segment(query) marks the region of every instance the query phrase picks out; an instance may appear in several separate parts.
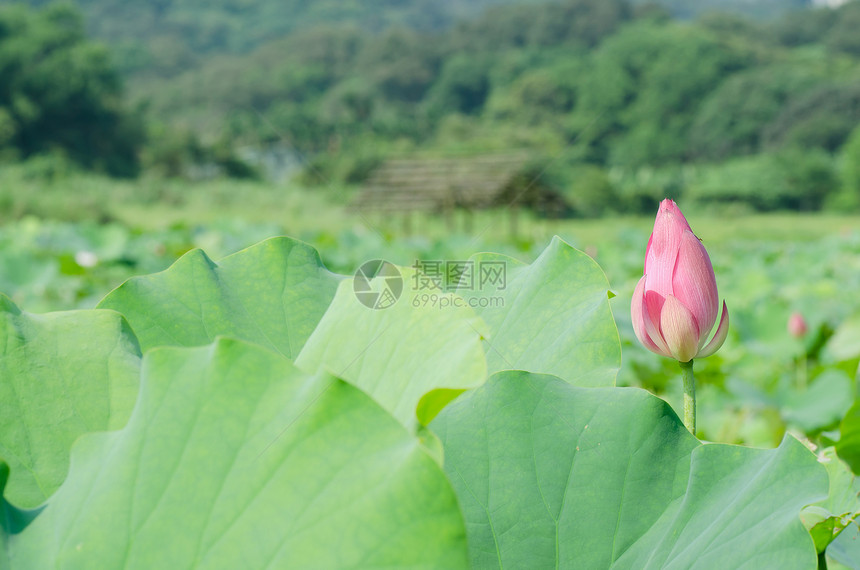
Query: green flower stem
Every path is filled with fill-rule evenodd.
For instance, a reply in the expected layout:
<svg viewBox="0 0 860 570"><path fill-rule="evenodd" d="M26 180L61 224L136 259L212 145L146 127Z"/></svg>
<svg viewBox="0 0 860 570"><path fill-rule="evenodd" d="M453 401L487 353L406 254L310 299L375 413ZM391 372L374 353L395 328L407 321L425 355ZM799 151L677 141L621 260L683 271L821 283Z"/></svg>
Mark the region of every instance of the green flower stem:
<svg viewBox="0 0 860 570"><path fill-rule="evenodd" d="M681 368L682 374L684 394L684 425L695 437L696 429L696 407L695 380L693 370L693 360L686 362L678 362Z"/></svg>
<svg viewBox="0 0 860 570"><path fill-rule="evenodd" d="M806 354L805 351L796 359L796 379L797 385L800 390L805 390L807 386L807 381L808 367Z"/></svg>

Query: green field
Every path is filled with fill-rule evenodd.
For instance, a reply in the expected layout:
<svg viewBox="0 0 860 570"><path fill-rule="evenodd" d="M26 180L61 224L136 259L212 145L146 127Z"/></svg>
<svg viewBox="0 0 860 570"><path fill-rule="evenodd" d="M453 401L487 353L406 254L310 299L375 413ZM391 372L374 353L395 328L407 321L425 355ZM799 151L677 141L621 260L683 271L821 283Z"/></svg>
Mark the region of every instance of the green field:
<svg viewBox="0 0 860 570"><path fill-rule="evenodd" d="M408 400L424 425L444 406L430 426L445 444L446 464L480 483L481 463L457 463L477 453L472 434L510 430L505 445L518 445L523 425L498 423L511 412L538 423L541 391L553 392L556 406L569 407L570 421L593 425L621 459L656 444L653 453L674 453L694 444L675 416L660 412L661 401L619 389L565 388L557 378L504 371L514 367L577 378L577 386L641 387L667 401L680 417L682 393L678 363L646 351L633 336L629 300L640 275L653 216L550 220L519 211L516 235L511 235L510 210L474 212L467 232L465 212L455 212L451 220L431 214L411 215L407 234L402 215L359 214L343 203L344 190L221 181L202 184L155 181L112 183L97 177L78 177L69 182L19 179L16 193L3 188L9 216L0 230L0 288L25 314L5 308L34 357L7 361L14 378L44 375L40 362L56 362L62 382L78 366L87 374L105 349L114 378L137 342L144 355L144 403L163 381L179 387L164 405L187 406L194 382L228 382L205 401L229 417L239 399L259 397L256 392L232 393L240 378L288 375L297 382L320 361L372 394L408 429L415 429L413 409L386 399L403 373L422 386L474 386L475 376L500 371L473 395L480 407L430 399ZM778 516L795 533L780 546L786 554L797 545L799 569L809 561L795 513L801 502L813 501L823 482L814 460L787 432L819 450L838 440L840 424L856 396L855 374L860 360L860 304L851 292L860 290L860 217L828 214L733 215L692 209L687 218L713 260L720 297L727 301L731 322L728 340L714 356L695 362L698 386L698 436L701 440L771 449L743 461L718 457L734 447L709 446L693 469L740 469L743 483L765 494L742 500L758 509L773 497L792 497ZM507 264L507 271L531 274L542 289L530 295L506 294L502 321L490 311L478 322L469 310L423 304L410 276L416 261L463 261L484 250L508 255L531 265ZM316 249L327 269L350 277L363 262L382 258L401 266L405 290L395 309L372 311L358 306L350 286L327 305L336 283L328 272L316 273L305 246L284 239L259 243L280 234L295 237ZM74 469L49 504L64 505L37 520L10 552L25 565L52 560L41 547L51 528L70 529L62 514L74 493L89 493L87 476ZM121 311L135 331L136 341L111 339L111 326L95 323L97 312L53 313L97 306ZM6 496L36 504L62 482L62 469L37 494L18 478L12 480ZM153 349L166 344L200 345L214 333L209 326L226 327L222 333L267 347L222 340L206 349ZM333 421L340 406L361 406L355 391L335 396L319 409L323 423ZM291 327L301 325L307 335L323 310L324 316L297 357L293 327L287 337L277 329L281 310ZM423 462L420 475L438 481L409 492L421 516L432 511L423 498L440 481ZM142 436L143 419L133 419L119 434L128 441L97 453L117 454ZM582 342L585 323L600 327L599 343L621 347L613 356ZM557 455L572 445L534 427L530 434ZM669 469L644 475L645 481L664 481L674 466L634 460L634 469ZM794 311L804 315L809 330L803 339L790 336L786 323ZM237 251L214 282L206 274L214 267L193 249L202 248L215 262ZM170 481L192 481L207 462L176 469ZM419 536L442 543L456 517ZM848 532L832 551L838 560L853 560ZM86 509L77 528L88 537L101 526ZM196 422L197 437L222 439L217 425ZM854 483L848 470L829 472L835 490ZM281 291L283 266L304 276ZM584 468L623 473L631 464L608 467L603 458L592 465ZM570 323L542 328L559 310L570 314ZM714 488L700 514L725 502ZM232 442L240 458L249 453L253 439ZM662 552L650 539L643 539L641 557ZM747 545L766 543L770 535L747 532ZM748 468L768 457L773 466L749 476ZM131 564L153 564L159 557L140 552ZM127 460L105 459L104 469L124 469ZM63 321L88 333L61 336ZM360 478L338 492L358 493L366 481ZM216 362L236 377L209 376ZM122 498L99 503L103 509L124 508ZM340 435L331 457L338 457L349 440ZM485 406L497 410L480 419L469 411ZM478 517L483 510L461 495L459 500ZM170 271L118 287L131 277L164 271ZM538 340L532 357L517 347ZM495 478L501 490L522 483ZM598 516L615 517L614 509L595 508ZM209 323L196 332L198 309ZM486 364L476 334L487 339ZM153 457L167 457L176 450L157 448ZM275 350L296 361L296 368L268 350ZM116 494L131 487L114 478ZM588 525L571 531L575 537L590 533ZM283 402L309 397L301 389ZM732 524L757 525L754 515ZM698 483L708 486L716 475L701 476ZM115 410L110 417L121 423L125 412ZM596 259L600 268L565 243ZM855 506L836 501L828 510ZM66 456L61 445L50 460ZM303 279L320 282L302 290ZM499 538L470 536L472 542ZM300 549L293 555L318 557ZM182 509L178 497L167 504ZM604 274L611 294L607 305ZM304 295L298 304L287 295Z"/></svg>
<svg viewBox="0 0 860 570"><path fill-rule="evenodd" d="M316 0L0 1L0 570L66 569L543 569L860 570L860 122L860 3L801 0ZM381 202L438 211L388 212L356 208Z"/></svg>
<svg viewBox="0 0 860 570"><path fill-rule="evenodd" d="M465 212L456 212L451 223L430 213L410 216L411 235L404 234L403 215L360 214L334 202L335 191L221 181L198 186L160 181L110 184L99 178L81 178L70 184L19 186L19 191L3 195L24 218L8 221L0 231L0 289L25 310L36 312L92 307L106 294L132 275L163 270L187 251L200 247L216 260L272 236L289 234L317 248L327 268L349 275L366 260L382 258L407 267L419 260L463 260L480 251L500 252L531 263L555 235L595 258L606 274L615 297L611 302L624 344L625 355L618 381L620 385L643 386L679 405L680 388L674 363L647 354L634 339L629 319L629 298L642 270L642 261L653 217L617 217L592 220L548 220L520 211L516 236L510 236L510 213L504 210L476 212L472 217L470 233L465 231ZM692 212L688 220L711 254L721 297L726 298L731 318L731 335L722 351L706 361L701 376L701 433L708 440L775 446L786 429L814 435L832 426L843 415L853 392L853 365L860 356L860 345L849 334L860 320L860 302L850 292L860 289L860 218L853 216L788 214L723 216ZM840 370L840 379L827 378L845 399L808 400L822 407L813 411L795 410L798 359L805 354L804 378L813 386L819 374ZM802 342L789 337L786 327L788 316L797 310L805 316L811 331ZM68 196L67 204L53 200L58 196ZM52 221L26 213L61 218Z"/></svg>

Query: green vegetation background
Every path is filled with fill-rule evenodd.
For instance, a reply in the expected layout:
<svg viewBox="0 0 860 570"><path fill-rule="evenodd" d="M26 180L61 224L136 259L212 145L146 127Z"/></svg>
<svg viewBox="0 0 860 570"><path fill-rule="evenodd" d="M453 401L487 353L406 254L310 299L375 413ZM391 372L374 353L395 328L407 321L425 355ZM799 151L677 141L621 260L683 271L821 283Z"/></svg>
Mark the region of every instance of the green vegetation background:
<svg viewBox="0 0 860 570"><path fill-rule="evenodd" d="M429 0L278 2L274 0L162 0L131 4L117 0L15 4L0 0L0 291L29 313L91 307L128 277L161 271L192 248L202 247L214 261L275 234L289 234L317 247L327 268L348 275L368 259L383 258L406 267L420 260L463 261L478 251L495 251L533 262L554 234L598 260L616 296L610 301L624 350L618 385L646 387L680 410L682 395L676 364L645 351L634 337L628 313L657 203L666 196L678 199L709 252L733 323L722 351L698 364L700 436L706 440L772 447L788 432L830 446L857 393L856 374L860 353L860 235L860 0L835 8L810 8L804 0L668 0L659 5L611 0L433 2ZM373 168L390 155L463 155L526 148L537 158L526 175L565 194L573 219L553 219L523 211L514 234L507 211L457 212L448 220L430 213L404 218L358 213L347 207L357 187ZM804 315L809 332L793 338L785 326L792 313Z"/></svg>
<svg viewBox="0 0 860 570"><path fill-rule="evenodd" d="M789 430L817 437L835 428L853 398L860 307L850 293L860 286L858 218L860 191L860 0L835 9L794 7L791 2L758 3L785 14L689 14L676 7L631 5L619 0L571 0L558 3L475 5L469 13L458 11L462 3L434 3L439 19L427 20L428 5L414 2L271 4L265 2L153 3L131 7L108 1L43 6L0 6L0 291L31 313L91 306L129 276L160 271L193 247L203 247L214 260L278 233L294 236L316 246L328 268L348 275L368 259L383 258L407 267L417 260L465 260L477 251L496 251L532 262L555 234L598 260L617 295L612 302L625 353L619 384L647 387L677 407L682 397L674 363L646 352L633 338L628 313L658 199L677 198L710 252L733 323L725 348L700 366L702 435L711 440L772 446ZM358 183L385 157L412 154L431 156L486 152L526 148L539 157L532 174L566 194L575 219L557 220L524 211L512 237L507 212L477 212L468 225L462 211L449 222L434 215L414 216L406 232L401 218L358 214L347 207ZM806 316L810 332L802 339L791 338L784 324L795 310ZM278 177L264 164L277 158L287 164ZM812 217L786 211L830 210Z"/></svg>
<svg viewBox="0 0 860 570"><path fill-rule="evenodd" d="M662 6L614 0L512 3L483 0L470 3L380 0L375 2L149 2L130 5L113 0L46 5L34 0L31 7L0 2L0 174L4 195L20 179L74 179L82 169L113 176L193 180L223 176L287 180L304 187L336 187L335 202L347 202L350 186L360 183L384 157L408 154L441 155L531 149L543 182L562 192L578 216L652 211L654 201L668 195L691 204L741 211L858 209L860 201L860 0L854 0L836 9L807 7L804 2L708 3L668 2ZM153 185L143 182L137 192L149 192Z"/></svg>

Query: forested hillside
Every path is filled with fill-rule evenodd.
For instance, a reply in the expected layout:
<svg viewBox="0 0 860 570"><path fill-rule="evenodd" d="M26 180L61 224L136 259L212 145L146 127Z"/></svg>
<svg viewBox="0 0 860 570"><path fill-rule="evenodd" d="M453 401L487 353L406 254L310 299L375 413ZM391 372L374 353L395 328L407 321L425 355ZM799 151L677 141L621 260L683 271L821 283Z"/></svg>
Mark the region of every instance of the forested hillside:
<svg viewBox="0 0 860 570"><path fill-rule="evenodd" d="M116 175L132 175L138 172L138 152L143 139L143 125L124 106L121 78L112 66L109 49L87 39L79 14L70 5L56 5L35 13L21 6L0 9L0 162L14 161L53 152L63 154L83 166Z"/></svg>
<svg viewBox="0 0 860 570"><path fill-rule="evenodd" d="M400 154L444 154L528 148L536 155L544 182L569 193L577 213L592 216L608 210L645 211L657 196L686 194L702 203L731 203L757 210L860 207L860 131L860 0L839 7L806 9L765 21L712 12L691 20L677 20L664 8L631 4L623 0L566 0L562 2L495 6L455 24L412 28L394 14L418 8L411 3L385 4L375 16L389 18L372 24L367 4L348 17L341 11L325 16L324 3L292 6L297 19L271 17L270 27L239 27L223 36L238 42L225 52L226 40L188 50L165 49L176 64L116 72L109 62L123 61L130 36L107 50L85 39L78 23L66 25L91 56L75 58L69 66L30 64L27 53L41 53L36 46L63 37L53 20L77 22L70 7L26 15L22 8L0 11L11 32L0 38L9 76L0 108L6 124L6 144L24 157L60 149L81 165L113 171L89 155L91 147L63 141L41 148L25 135L35 116L24 103L63 109L75 92L47 88L81 64L100 79L80 84L105 96L88 99L115 113L90 123L106 130L99 142L124 131L130 141L146 138L139 156L145 169L171 176L187 174L189 164L216 164L223 174L250 175L254 169L236 156L237 148L286 147L308 164L301 183L358 183L385 157ZM168 1L159 16L171 20L182 6L199 16L193 27L200 29L214 11ZM265 8L265 1L237 5L230 26ZM278 25L296 28L264 42L263 36ZM126 78L125 104L120 106L119 75ZM247 35L256 29L260 45L252 49ZM148 21L128 13L125 26ZM30 18L35 24L21 27L15 18ZM101 1L82 5L90 15ZM143 134L132 131L134 125L146 125ZM95 32L109 41L112 31ZM34 80L39 69L50 75ZM177 29L157 28L181 36Z"/></svg>
<svg viewBox="0 0 860 570"><path fill-rule="evenodd" d="M212 54L245 53L269 41L321 25L348 24L369 32L379 31L396 26L425 31L446 29L461 19L474 17L490 6L514 3L539 3L547 0L470 0L466 2L454 0L365 0L353 2L338 0L213 0L156 0L141 2L129 2L122 0L77 0L73 4L81 9L92 35L109 43L114 47L116 61L125 74L171 75L199 64ZM45 0L29 0L29 4L38 7L50 4Z"/></svg>
<svg viewBox="0 0 860 570"><path fill-rule="evenodd" d="M354 27L316 27L267 44L245 56L222 56L173 79L142 83L135 92L150 101L154 114L209 138L243 142L280 141L318 158L314 170L328 180L358 181L378 159L391 153L483 151L502 148L533 148L550 155L565 151L546 175L561 187L588 186L572 191L579 196L595 194L612 203L606 188L634 194L623 202L634 210L661 194L692 186L704 201L747 201L753 209L820 208L841 184L841 152L860 116L860 44L854 31L860 26L860 2L854 1L836 10L814 9L766 23L713 13L691 22L673 20L663 10L635 8L622 1L573 0L559 4L503 7L440 32L420 32L399 28L375 35ZM584 211L599 211L605 204L580 205Z"/></svg>
<svg viewBox="0 0 860 570"><path fill-rule="evenodd" d="M534 5L554 3L549 0L369 0L347 2L340 0L152 0L141 2L128 2L124 0L73 0L73 4L82 10L90 34L112 45L116 62L124 74L138 73L171 75L197 65L213 54L245 53L267 42L320 25L349 24L366 31L379 31L394 27L404 27L421 31L437 31L449 28L460 21L481 15L489 8L511 4ZM768 18L811 4L810 0L660 0L633 0L633 5L654 4L665 6L674 17L691 18L712 10ZM52 0L24 0L28 4L38 8L50 4ZM15 3L21 0L0 0L0 5Z"/></svg>

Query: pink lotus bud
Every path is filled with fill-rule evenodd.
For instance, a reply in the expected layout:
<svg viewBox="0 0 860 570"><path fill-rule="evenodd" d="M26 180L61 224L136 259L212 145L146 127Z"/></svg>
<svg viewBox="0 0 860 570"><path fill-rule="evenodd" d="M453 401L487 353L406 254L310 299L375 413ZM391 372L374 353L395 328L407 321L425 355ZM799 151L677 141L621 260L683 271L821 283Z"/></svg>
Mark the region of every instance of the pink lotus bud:
<svg viewBox="0 0 860 570"><path fill-rule="evenodd" d="M634 290L631 307L634 332L641 343L652 352L684 362L711 355L721 347L727 337L729 321L726 304L723 302L720 322L711 341L705 344L719 311L719 303L715 276L708 254L699 239L693 234L688 223L674 201L665 199L660 205L646 252L644 274Z"/></svg>
<svg viewBox="0 0 860 570"><path fill-rule="evenodd" d="M808 329L806 322L802 315L798 312L794 312L789 318L787 326L788 331L794 338L802 338L807 333Z"/></svg>

